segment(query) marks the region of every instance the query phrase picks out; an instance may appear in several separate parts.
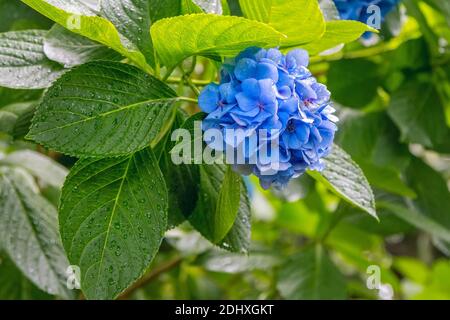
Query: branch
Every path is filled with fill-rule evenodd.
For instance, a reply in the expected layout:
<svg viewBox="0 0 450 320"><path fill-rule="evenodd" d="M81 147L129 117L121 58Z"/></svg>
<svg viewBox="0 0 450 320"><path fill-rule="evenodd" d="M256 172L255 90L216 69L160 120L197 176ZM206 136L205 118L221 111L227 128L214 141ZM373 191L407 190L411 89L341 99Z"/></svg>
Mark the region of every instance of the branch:
<svg viewBox="0 0 450 320"><path fill-rule="evenodd" d="M129 299L132 294L137 290L145 286L157 278L162 274L167 272L173 269L179 265L182 261L182 257L178 257L156 268L145 276L143 277L122 293L118 298L120 300L125 300Z"/></svg>

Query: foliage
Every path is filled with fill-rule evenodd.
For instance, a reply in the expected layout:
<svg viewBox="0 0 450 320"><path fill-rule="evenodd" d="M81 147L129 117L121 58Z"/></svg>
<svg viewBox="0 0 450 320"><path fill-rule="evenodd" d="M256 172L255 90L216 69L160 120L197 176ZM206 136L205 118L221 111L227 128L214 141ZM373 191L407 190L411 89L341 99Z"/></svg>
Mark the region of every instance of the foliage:
<svg viewBox="0 0 450 320"><path fill-rule="evenodd" d="M69 0L0 0L0 299L217 299L344 299L349 298L450 299L450 196L449 192L450 114L450 10L443 0L405 0L396 8L390 7L379 32L368 26L360 16L344 21L343 1L319 0L246 0L212 1L190 0ZM249 47L276 48L283 53L308 51L310 77L327 86L340 121L331 153L323 159L324 171L309 170L284 188L263 190L254 176L242 178L229 164L207 164L196 161L195 139L193 145L193 163L175 164L172 160L178 142L172 138L180 127L192 133L202 131L194 122L205 118L198 105L198 95L204 87L217 89L221 71L232 58ZM366 287L366 280L375 265L381 277L374 291ZM392 288L393 296L386 296L382 289Z"/></svg>

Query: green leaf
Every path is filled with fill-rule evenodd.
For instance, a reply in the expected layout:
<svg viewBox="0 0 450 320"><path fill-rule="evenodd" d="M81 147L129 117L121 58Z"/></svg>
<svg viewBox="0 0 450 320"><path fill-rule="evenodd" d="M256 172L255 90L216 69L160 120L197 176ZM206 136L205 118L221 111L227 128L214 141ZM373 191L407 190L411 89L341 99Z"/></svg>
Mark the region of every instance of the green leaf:
<svg viewBox="0 0 450 320"><path fill-rule="evenodd" d="M448 242L450 242L450 228L446 227L430 218L418 211L412 208L407 208L401 205L384 201L378 201L377 206L388 210L396 215L400 218L414 226L419 229L427 232L432 235Z"/></svg>
<svg viewBox="0 0 450 320"><path fill-rule="evenodd" d="M142 52L151 66L155 66L155 56L149 30L151 25L149 0L102 0L100 4L102 17L103 16L111 21L120 33Z"/></svg>
<svg viewBox="0 0 450 320"><path fill-rule="evenodd" d="M357 21L345 20L338 20L334 21L327 21L326 23L325 32L321 38L317 40L301 46L302 48L306 50L312 55L318 54L329 49L331 49L341 45L349 43L358 39L362 36L363 33L370 31L374 31L375 30L363 23Z"/></svg>
<svg viewBox="0 0 450 320"><path fill-rule="evenodd" d="M0 87L0 108L4 107L11 104L27 102L32 102L40 99L42 94L43 90L13 89L8 88Z"/></svg>
<svg viewBox="0 0 450 320"><path fill-rule="evenodd" d="M401 132L401 139L408 142L421 144L427 147L432 148L439 145L444 142L447 137L449 130L446 124L442 104L432 82L421 82L413 81L405 85L399 90L392 95L390 104L388 110L388 114L397 125Z"/></svg>
<svg viewBox="0 0 450 320"><path fill-rule="evenodd" d="M44 52L48 58L61 64L68 68L80 65L90 61L99 60L120 60L121 56L114 51L104 46L85 37L76 34L67 30L59 25L54 25L47 34L44 43Z"/></svg>
<svg viewBox="0 0 450 320"><path fill-rule="evenodd" d="M371 185L377 188L399 195L411 198L417 197L417 194L409 187L405 183L401 178L400 173L394 169L383 167L378 166L368 161L360 160L358 163L361 167Z"/></svg>
<svg viewBox="0 0 450 320"><path fill-rule="evenodd" d="M321 246L317 246L309 249L293 257L281 268L278 281L277 287L283 297L287 299L298 300L340 299L346 299L346 291L344 279L342 275L329 258Z"/></svg>
<svg viewBox="0 0 450 320"><path fill-rule="evenodd" d="M57 226L57 213L54 207L38 194L36 192L37 188L32 179L26 172L18 168L0 167L0 245L23 273L41 289L51 294L67 298L71 296L66 286L66 270L69 264L63 251Z"/></svg>
<svg viewBox="0 0 450 320"><path fill-rule="evenodd" d="M379 167L385 167L400 172L404 170L410 161L410 154L407 146L397 141L400 133L396 126L385 112L372 112L368 113L345 108L340 115L339 130L336 137L336 143L349 153L354 160L358 163L369 162Z"/></svg>
<svg viewBox="0 0 450 320"><path fill-rule="evenodd" d="M35 108L38 102L25 102L23 103L17 103L5 106L0 108L0 132L8 133L14 137L16 137L23 133L27 134L31 119L34 114Z"/></svg>
<svg viewBox="0 0 450 320"><path fill-rule="evenodd" d="M354 205L368 213L372 216L376 218L375 199L371 188L364 174L357 164L356 164L346 152L336 145L334 145L331 154L324 158L325 169L321 172L309 171L308 172L313 178L323 183L344 200Z"/></svg>
<svg viewBox="0 0 450 320"><path fill-rule="evenodd" d="M248 195L247 189L243 181L241 179L240 196L240 202L237 217L231 229L222 241L217 245L224 249L232 252L247 253L249 249L250 245L251 229L251 212L250 203Z"/></svg>
<svg viewBox="0 0 450 320"><path fill-rule="evenodd" d="M45 56L43 49L43 44L46 32L42 30L28 30L22 31L0 33L0 55L3 57L0 60L0 72L2 75L0 79L0 86L19 89L38 89L47 87L63 73L63 67L57 63L50 60Z"/></svg>
<svg viewBox="0 0 450 320"><path fill-rule="evenodd" d="M240 177L232 170L230 166L224 167L216 165L204 165L200 167L200 186L199 197L196 209L189 219L190 223L209 240L216 244L223 240L231 229L236 219L238 213L240 201Z"/></svg>
<svg viewBox="0 0 450 320"><path fill-rule="evenodd" d="M193 14L160 20L151 27L151 33L155 48L161 61L167 66L174 66L191 56L198 55L209 57L218 56L232 56L251 46L270 47L274 47L278 45L282 35L271 27L265 24L238 17L228 16L220 16L212 14Z"/></svg>
<svg viewBox="0 0 450 320"><path fill-rule="evenodd" d="M414 157L406 171L406 177L409 184L413 190L415 190L418 196L414 203L423 214L450 230L450 194L446 179L440 174L419 159L415 158Z"/></svg>
<svg viewBox="0 0 450 320"><path fill-rule="evenodd" d="M145 272L158 250L167 226L167 217L168 197L164 180L152 150L148 148L130 156L116 158L80 160L72 169L64 185L59 217L62 240L70 261L81 268L81 287L88 299L112 299L116 297Z"/></svg>
<svg viewBox="0 0 450 320"><path fill-rule="evenodd" d="M26 4L45 16L73 32L81 35L98 42L111 48L132 61L144 71L151 72L152 68L148 65L144 56L139 50L128 43L126 44L122 43L121 37L112 23L104 18L96 16L87 6L82 7L78 6L79 2L75 6L73 1L68 2L59 0L52 0L51 3L47 0L21 0Z"/></svg>
<svg viewBox="0 0 450 320"><path fill-rule="evenodd" d="M16 31L30 29L47 29L51 27L52 22L19 1L4 0L0 0L0 32L12 31Z"/></svg>
<svg viewBox="0 0 450 320"><path fill-rule="evenodd" d="M52 297L39 289L23 275L20 271L9 258L5 257L0 257L0 300L34 300L49 299Z"/></svg>
<svg viewBox="0 0 450 320"><path fill-rule="evenodd" d="M128 154L142 149L152 143L157 143L173 115L172 107L177 98L174 92L165 84L135 67L125 64L101 61L89 63L78 67L67 73L54 84L47 92L37 111L28 137L48 147L66 154L82 156L103 156Z"/></svg>
<svg viewBox="0 0 450 320"><path fill-rule="evenodd" d="M288 37L282 40L282 47L288 47L295 46L317 40L322 37L325 31L325 21L317 1L314 0L240 0L240 5L245 16L250 19L265 22Z"/></svg>
<svg viewBox="0 0 450 320"><path fill-rule="evenodd" d="M178 112L171 131L167 134L166 139L161 141L155 149L155 154L159 155L159 164L167 185L169 196L169 218L168 227L172 228L177 226L193 213L197 202L199 186L199 166L188 164L181 164L177 165L173 163L170 152L176 142L171 141L172 132L181 127L185 119L184 115L180 112Z"/></svg>
<svg viewBox="0 0 450 320"><path fill-rule="evenodd" d="M224 238L224 239L217 243L218 246L229 251L243 253L247 252L250 245L250 240L251 226L250 222L251 216L250 205L246 187L241 178L240 187L240 201L237 216L230 230ZM201 206L205 207L206 212L214 212L216 209L216 200L221 187L221 183L224 179L225 167L218 165L208 165L207 170L211 174L207 176L206 187L202 188L200 185L199 199L196 199L197 207ZM202 129L199 127L195 128L195 122L203 120L205 116L203 112L199 112L190 117L183 123L182 128L188 130L192 137L198 137L194 131ZM204 230L208 227L203 226L203 222L200 218L194 226L198 230L207 238L212 241ZM194 146L199 141L191 140L191 158L186 160L191 161L195 161L196 149ZM202 183L201 179L197 177L199 174L197 166L190 166L191 170L195 170L196 174L196 179ZM211 185L216 186L216 189L207 187ZM208 204L206 200L213 200ZM202 190L206 191L202 195ZM207 208L208 205L212 206Z"/></svg>
<svg viewBox="0 0 450 320"><path fill-rule="evenodd" d="M39 180L39 182L45 184L58 188L62 187L68 172L66 168L53 160L37 152L30 150L21 150L8 154L7 156L0 160L0 164L4 164L12 166L18 166L24 169Z"/></svg>
<svg viewBox="0 0 450 320"><path fill-rule="evenodd" d="M345 106L360 109L364 107L374 100L377 94L377 90L380 85L383 76L381 72L382 70L380 65L367 59L347 59L334 62L330 64L330 69L328 73L328 79L327 84L328 88L332 94L332 99L337 102Z"/></svg>
<svg viewBox="0 0 450 320"><path fill-rule="evenodd" d="M182 3L186 1L193 3L189 0L148 0L149 4L149 9L151 22L154 23L159 20L165 18L176 16L182 14Z"/></svg>

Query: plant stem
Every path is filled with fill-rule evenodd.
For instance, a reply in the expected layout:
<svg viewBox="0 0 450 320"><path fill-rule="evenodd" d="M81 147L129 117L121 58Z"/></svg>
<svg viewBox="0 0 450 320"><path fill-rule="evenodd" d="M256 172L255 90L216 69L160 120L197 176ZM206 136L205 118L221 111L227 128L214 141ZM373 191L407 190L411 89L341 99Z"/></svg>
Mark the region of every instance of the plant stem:
<svg viewBox="0 0 450 320"><path fill-rule="evenodd" d="M118 297L119 300L126 300L137 290L145 286L157 278L162 274L171 270L178 266L182 261L182 257L178 257L156 268L151 272L146 275L136 282Z"/></svg>
<svg viewBox="0 0 450 320"><path fill-rule="evenodd" d="M194 79L190 79L191 82L197 86L205 86L211 83L209 80L202 80ZM174 77L170 77L165 81L168 83L173 84L177 84L183 80L182 78Z"/></svg>
<svg viewBox="0 0 450 320"><path fill-rule="evenodd" d="M188 102L196 104L198 103L198 100L193 98L187 97L178 97L178 100L181 101Z"/></svg>

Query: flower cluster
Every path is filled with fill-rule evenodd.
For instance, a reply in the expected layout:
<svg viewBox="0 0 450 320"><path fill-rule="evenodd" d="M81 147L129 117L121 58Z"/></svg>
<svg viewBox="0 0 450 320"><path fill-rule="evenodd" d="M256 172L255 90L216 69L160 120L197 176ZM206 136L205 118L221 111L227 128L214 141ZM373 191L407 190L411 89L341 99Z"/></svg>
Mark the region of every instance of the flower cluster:
<svg viewBox="0 0 450 320"><path fill-rule="evenodd" d="M339 12L341 19L348 20L355 20L360 21L367 24L371 15L374 13L367 9L374 4L380 8L381 22L387 14L401 1L399 0L333 0ZM371 35L370 33L367 33L363 36L367 37Z"/></svg>
<svg viewBox="0 0 450 320"><path fill-rule="evenodd" d="M223 132L223 141L206 141L211 148L222 151L227 146L239 151L246 162L234 164L234 169L243 174L255 174L259 178L261 186L266 189L273 185L277 187L285 187L291 178L297 177L309 169L321 170L323 166L321 158L329 154L337 127L334 123L338 120L333 114L335 110L330 105L330 94L325 85L318 83L308 69L309 57L307 52L299 49L293 50L284 55L277 49L266 50L252 47L240 53L235 59L227 60L222 66L220 84L209 84L199 95L199 107L208 114L203 122L203 130L217 129ZM268 133L264 135L258 134L256 140L246 141L263 130ZM234 135L226 134L231 128ZM255 163L249 160L255 158Z"/></svg>

